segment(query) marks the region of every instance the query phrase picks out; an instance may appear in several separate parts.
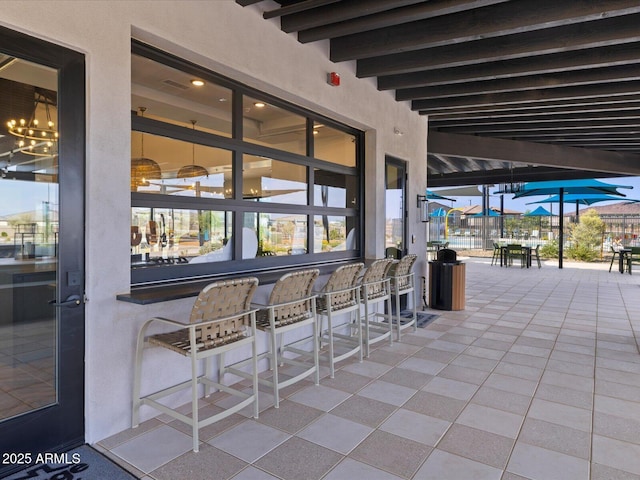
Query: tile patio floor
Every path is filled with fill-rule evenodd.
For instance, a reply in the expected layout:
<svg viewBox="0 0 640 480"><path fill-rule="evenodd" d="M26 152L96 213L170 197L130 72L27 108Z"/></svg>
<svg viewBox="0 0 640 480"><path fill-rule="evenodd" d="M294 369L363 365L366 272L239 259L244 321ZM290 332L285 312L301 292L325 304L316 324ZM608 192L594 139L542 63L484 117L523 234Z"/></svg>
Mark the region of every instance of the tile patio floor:
<svg viewBox="0 0 640 480"><path fill-rule="evenodd" d="M561 271L553 261L538 269L490 267L488 259L467 259L466 310L457 312L440 311L438 320L403 337L403 342L380 346L362 363L344 361L334 379L322 378L319 387L307 381L289 388L279 410L272 408L268 392L261 396L261 413L258 421L239 414L202 430L202 450L194 455L187 427L163 415L94 445L138 476L145 479L269 480L358 480L426 479L443 480L556 480L640 480L640 275L623 275L605 265L582 267L567 262ZM213 396L201 408L216 410L225 398Z"/></svg>

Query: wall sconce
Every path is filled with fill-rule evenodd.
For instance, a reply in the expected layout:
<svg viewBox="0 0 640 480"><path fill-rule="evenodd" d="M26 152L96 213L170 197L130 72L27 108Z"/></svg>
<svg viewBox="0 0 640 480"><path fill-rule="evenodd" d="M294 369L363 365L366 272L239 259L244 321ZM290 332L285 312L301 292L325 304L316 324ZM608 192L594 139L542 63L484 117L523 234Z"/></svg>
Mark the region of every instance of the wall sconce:
<svg viewBox="0 0 640 480"><path fill-rule="evenodd" d="M429 222L429 213L428 200L426 195L421 195L417 194L417 207L420 211L419 216L421 222L425 223Z"/></svg>

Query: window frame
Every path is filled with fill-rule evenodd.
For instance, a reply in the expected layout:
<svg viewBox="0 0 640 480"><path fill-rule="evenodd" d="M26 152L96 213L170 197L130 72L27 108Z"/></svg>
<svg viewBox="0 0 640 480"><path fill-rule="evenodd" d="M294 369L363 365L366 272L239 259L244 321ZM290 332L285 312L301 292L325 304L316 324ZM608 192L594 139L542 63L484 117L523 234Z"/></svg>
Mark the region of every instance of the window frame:
<svg viewBox="0 0 640 480"><path fill-rule="evenodd" d="M139 55L230 89L233 93L232 137L228 137L189 128L138 115L135 111L131 111L131 130L231 151L233 170L233 198L217 199L167 195L156 193L131 192L131 207L190 209L199 210L224 210L233 212L232 230L239 235L234 235L234 260L193 264L180 264L131 268L131 285L136 286L182 282L212 277L271 271L291 267L315 266L331 262L350 261L361 258L364 224L364 180L361 174L364 162L364 132L287 102L210 71L204 68L133 39L132 44L132 55ZM244 154L263 156L304 166L307 170L307 205L293 205L269 202L265 203L242 199L242 174L242 163ZM298 255L267 256L241 260L242 240L241 235L245 213L270 213L299 214L302 207L307 218L307 253ZM260 99L305 118L307 154L303 155L243 141L243 121L242 98L246 95ZM358 250L313 253L314 231L314 219L316 215L340 216L356 218ZM315 168L341 174L352 175L357 179L358 196L355 208L341 208L317 206L314 201ZM355 167L350 167L318 159L313 157L313 126L316 121L354 136L356 143L355 153L356 157Z"/></svg>

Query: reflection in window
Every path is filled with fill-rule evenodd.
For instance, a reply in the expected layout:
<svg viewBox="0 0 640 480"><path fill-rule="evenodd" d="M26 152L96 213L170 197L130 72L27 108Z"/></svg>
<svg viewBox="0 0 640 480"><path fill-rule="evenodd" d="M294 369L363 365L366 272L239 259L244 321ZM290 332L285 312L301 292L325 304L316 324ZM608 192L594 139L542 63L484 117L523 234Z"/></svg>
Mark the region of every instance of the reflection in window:
<svg viewBox="0 0 640 480"><path fill-rule="evenodd" d="M131 222L131 244L132 264L137 265L172 263L186 263L197 257L222 251L232 233L232 213L223 211L133 207Z"/></svg>
<svg viewBox="0 0 640 480"><path fill-rule="evenodd" d="M262 202L274 202L301 205L307 205L307 182L306 167L304 166L251 155L243 155L243 198L258 200Z"/></svg>
<svg viewBox="0 0 640 480"><path fill-rule="evenodd" d="M306 156L307 151L306 132L306 118L255 98L245 96L243 100L244 116L243 122L244 140L249 142L267 146L281 150Z"/></svg>
<svg viewBox="0 0 640 480"><path fill-rule="evenodd" d="M358 184L356 176L323 170L315 169L314 178L314 204L318 206L342 208L357 208Z"/></svg>
<svg viewBox="0 0 640 480"><path fill-rule="evenodd" d="M132 83L132 109L137 110L141 107L147 108L144 116L177 125L191 127L191 120L196 118L199 130L228 137L232 135L232 91L215 83L209 79L203 79L186 72L175 69L139 55L133 54L131 67ZM193 80L201 80L205 83L200 86L194 85Z"/></svg>
<svg viewBox="0 0 640 480"><path fill-rule="evenodd" d="M132 154L131 177L131 190L139 192L183 196L217 198L232 198L232 153L226 150L134 131L131 138ZM187 170L183 167L191 168L195 175L184 176L178 172ZM148 159L156 163L157 169L150 171ZM193 165L203 167L203 170L194 170Z"/></svg>
<svg viewBox="0 0 640 480"><path fill-rule="evenodd" d="M354 218L341 216L317 215L314 218L314 253L337 251L353 250L357 248L356 222Z"/></svg>
<svg viewBox="0 0 640 480"><path fill-rule="evenodd" d="M297 255L307 253L307 226L308 218L306 215L263 213L245 213L244 224L246 227L250 227L257 232L258 242L258 255L266 256L279 255Z"/></svg>
<svg viewBox="0 0 640 480"><path fill-rule="evenodd" d="M347 133L327 126L321 123L314 122L313 132L314 146L314 157L335 163L350 167L356 167L356 141L355 136Z"/></svg>

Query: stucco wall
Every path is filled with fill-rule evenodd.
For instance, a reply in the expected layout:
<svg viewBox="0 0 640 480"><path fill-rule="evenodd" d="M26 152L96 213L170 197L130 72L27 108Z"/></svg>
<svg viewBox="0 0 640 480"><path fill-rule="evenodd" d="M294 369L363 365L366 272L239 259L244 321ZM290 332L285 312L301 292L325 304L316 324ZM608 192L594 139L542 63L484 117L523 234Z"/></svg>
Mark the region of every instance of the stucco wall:
<svg viewBox="0 0 640 480"><path fill-rule="evenodd" d="M242 8L231 0L205 1L55 1L29 1L28 11L46 11L47 15L28 15L23 1L2 1L1 25L86 53L87 66L87 129L86 290L89 301L86 306L86 440L91 443L129 427L133 356L135 336L143 320L155 315L182 317L191 307L192 299L169 302L152 306L138 306L116 301L115 295L129 290L129 233L130 211L129 178L130 144L130 41L132 36L286 100L309 108L366 131L366 243L363 249L367 258L381 257L384 252L384 156L389 155L409 162L409 185L407 201L409 216L409 251L420 255L416 270L418 277L424 274L426 227L417 218L415 196L426 189L426 152L427 120L411 111L408 104L397 103L390 92L378 92L373 81L355 78L353 63L334 64L328 60L328 44L324 42L308 45L299 44L294 36L282 33L277 25L263 20L258 7ZM155 367L154 377L181 378L188 369L186 364L177 367L154 361L152 356L148 365ZM325 81L330 70L341 74L341 87L331 87ZM143 391L155 387L152 379L144 384ZM395 127L404 133L400 136L393 133Z"/></svg>

